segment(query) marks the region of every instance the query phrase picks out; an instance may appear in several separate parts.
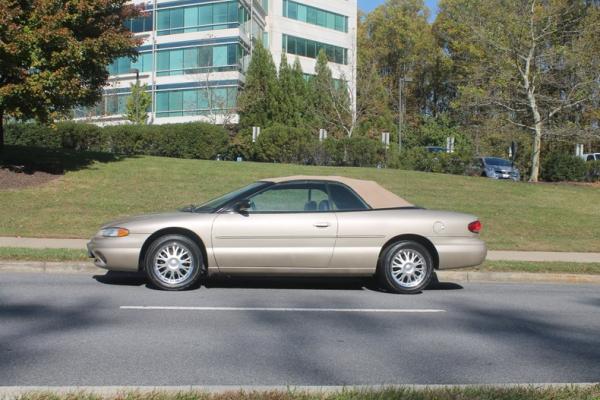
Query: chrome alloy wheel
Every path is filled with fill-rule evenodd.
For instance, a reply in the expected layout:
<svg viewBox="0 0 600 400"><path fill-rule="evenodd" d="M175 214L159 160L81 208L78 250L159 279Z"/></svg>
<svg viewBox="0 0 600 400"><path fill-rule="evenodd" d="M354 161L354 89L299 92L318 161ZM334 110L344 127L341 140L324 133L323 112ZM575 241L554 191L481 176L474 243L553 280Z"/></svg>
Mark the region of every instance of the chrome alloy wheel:
<svg viewBox="0 0 600 400"><path fill-rule="evenodd" d="M156 251L154 259L153 267L157 277L164 283L170 285L176 285L186 280L193 272L196 266L191 251L187 247L180 243L176 242L165 243L165 244Z"/></svg>
<svg viewBox="0 0 600 400"><path fill-rule="evenodd" d="M392 257L391 270L391 274L396 283L402 287L407 288L412 288L421 284L426 276L426 264L425 257L418 251L411 249L401 249Z"/></svg>

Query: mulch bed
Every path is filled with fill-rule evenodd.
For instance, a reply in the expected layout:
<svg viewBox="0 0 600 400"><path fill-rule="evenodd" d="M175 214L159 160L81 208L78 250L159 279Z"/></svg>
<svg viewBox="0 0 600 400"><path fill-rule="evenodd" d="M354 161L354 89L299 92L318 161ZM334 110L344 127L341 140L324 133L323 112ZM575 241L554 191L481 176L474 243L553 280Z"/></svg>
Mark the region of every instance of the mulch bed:
<svg viewBox="0 0 600 400"><path fill-rule="evenodd" d="M41 185L56 179L62 175L56 174L52 174L40 171L30 172L32 173L18 171L12 168L0 167L0 190L12 189L16 189Z"/></svg>

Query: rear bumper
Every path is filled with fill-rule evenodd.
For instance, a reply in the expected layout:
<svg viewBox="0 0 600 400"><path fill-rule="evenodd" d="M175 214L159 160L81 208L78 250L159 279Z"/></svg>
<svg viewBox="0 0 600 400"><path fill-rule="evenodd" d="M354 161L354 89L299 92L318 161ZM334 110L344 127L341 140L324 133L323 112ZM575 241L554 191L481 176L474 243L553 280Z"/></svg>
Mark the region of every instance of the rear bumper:
<svg viewBox="0 0 600 400"><path fill-rule="evenodd" d="M475 237L471 238L467 237L440 237L438 238L431 238L433 243L437 250L439 257L439 269L446 269L470 267L479 265L483 263L487 254L487 248L484 242L480 239Z"/></svg>
<svg viewBox="0 0 600 400"><path fill-rule="evenodd" d="M139 268L139 260L141 249L149 234L130 234L129 236L121 238L109 238L98 236L94 236L87 245L88 255L94 259L94 264L98 267L110 270L121 271L137 271Z"/></svg>

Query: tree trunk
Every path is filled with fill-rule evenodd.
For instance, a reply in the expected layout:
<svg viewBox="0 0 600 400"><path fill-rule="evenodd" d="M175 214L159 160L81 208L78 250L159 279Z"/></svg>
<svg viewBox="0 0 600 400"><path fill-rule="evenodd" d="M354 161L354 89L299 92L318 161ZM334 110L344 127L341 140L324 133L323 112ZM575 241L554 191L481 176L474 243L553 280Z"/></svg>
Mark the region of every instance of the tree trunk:
<svg viewBox="0 0 600 400"><path fill-rule="evenodd" d="M3 151L4 147L4 126L3 111L4 110L0 109L0 153Z"/></svg>
<svg viewBox="0 0 600 400"><path fill-rule="evenodd" d="M534 136L532 152L532 160L531 173L530 177L529 182L538 182L540 169L540 159L541 141L542 135L543 125L535 96L533 92L528 90L528 97L535 125L534 126Z"/></svg>
<svg viewBox="0 0 600 400"><path fill-rule="evenodd" d="M542 127L542 123L538 121L535 125L535 130L533 143L532 154L532 161L531 174L529 182L538 182L539 175L540 169L540 153L541 147Z"/></svg>

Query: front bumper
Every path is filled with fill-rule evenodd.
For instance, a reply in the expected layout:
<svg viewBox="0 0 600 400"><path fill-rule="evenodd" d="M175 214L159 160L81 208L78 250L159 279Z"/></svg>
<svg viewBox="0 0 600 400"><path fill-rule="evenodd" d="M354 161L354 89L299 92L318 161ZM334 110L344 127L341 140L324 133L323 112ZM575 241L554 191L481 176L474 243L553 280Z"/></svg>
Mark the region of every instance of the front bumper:
<svg viewBox="0 0 600 400"><path fill-rule="evenodd" d="M139 260L142 247L150 234L131 234L126 237L104 237L97 235L93 237L87 245L88 255L94 259L94 264L98 267L110 270L121 271L137 271L139 268Z"/></svg>
<svg viewBox="0 0 600 400"><path fill-rule="evenodd" d="M487 255L487 248L484 242L477 237L439 237L435 238L431 238L434 245L437 250L439 258L439 269L448 269L470 267L479 265L483 263Z"/></svg>

